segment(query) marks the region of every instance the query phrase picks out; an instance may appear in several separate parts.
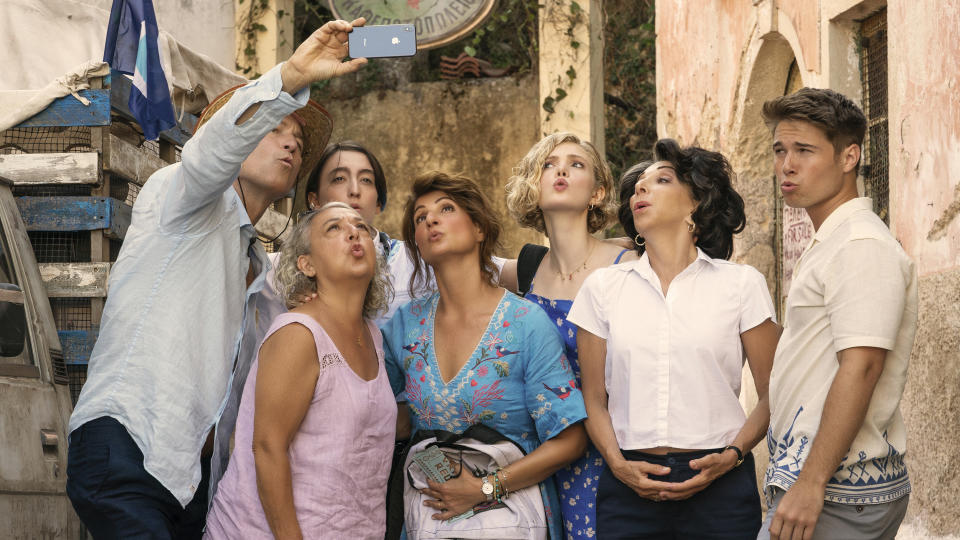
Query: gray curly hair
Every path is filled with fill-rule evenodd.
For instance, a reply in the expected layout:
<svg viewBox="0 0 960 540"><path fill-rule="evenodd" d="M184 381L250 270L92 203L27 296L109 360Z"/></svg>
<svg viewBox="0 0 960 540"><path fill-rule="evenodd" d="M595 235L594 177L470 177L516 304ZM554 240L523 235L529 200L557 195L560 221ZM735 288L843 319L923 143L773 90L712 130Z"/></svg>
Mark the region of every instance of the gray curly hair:
<svg viewBox="0 0 960 540"><path fill-rule="evenodd" d="M289 239L282 247L275 272L274 283L289 310L302 303L302 298L317 291L317 286L315 278L308 277L300 270L297 263L300 256L310 254L310 231L312 221L327 210L333 208L343 208L359 215L357 211L348 205L340 202L329 202L318 209L304 214L294 227ZM368 319L372 319L386 310L393 293L386 266L386 254L378 254L374 275L369 284L364 299L363 316Z"/></svg>

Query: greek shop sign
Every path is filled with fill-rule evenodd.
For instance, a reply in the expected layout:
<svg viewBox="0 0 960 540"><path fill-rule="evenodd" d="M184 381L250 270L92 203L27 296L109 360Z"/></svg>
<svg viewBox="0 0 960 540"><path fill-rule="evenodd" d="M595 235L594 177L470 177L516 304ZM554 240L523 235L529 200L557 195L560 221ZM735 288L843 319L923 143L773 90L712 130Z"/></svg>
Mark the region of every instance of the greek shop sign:
<svg viewBox="0 0 960 540"><path fill-rule="evenodd" d="M367 26L393 24L413 24L416 29L418 49L427 49L451 43L463 37L483 22L492 10L496 0L329 0L329 5L335 17L349 21L359 17L365 17Z"/></svg>

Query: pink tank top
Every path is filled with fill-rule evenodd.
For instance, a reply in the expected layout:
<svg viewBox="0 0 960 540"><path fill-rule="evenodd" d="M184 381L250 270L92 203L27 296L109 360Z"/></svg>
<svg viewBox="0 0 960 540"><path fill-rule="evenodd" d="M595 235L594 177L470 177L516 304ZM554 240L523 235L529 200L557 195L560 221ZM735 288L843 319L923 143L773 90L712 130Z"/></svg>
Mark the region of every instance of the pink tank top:
<svg viewBox="0 0 960 540"><path fill-rule="evenodd" d="M386 489L394 444L397 407L384 367L381 333L373 323L367 322L375 344L379 367L376 379L364 381L350 368L324 330L313 318L303 314L283 313L274 320L264 340L286 324L300 323L311 331L316 343L320 372L310 407L289 447L295 509L304 538L343 538L382 539L385 532L386 511L385 507ZM236 428L234 449L226 472L220 483L207 519L205 538L220 539L273 539L258 495L252 441L258 358L252 366L244 388Z"/></svg>

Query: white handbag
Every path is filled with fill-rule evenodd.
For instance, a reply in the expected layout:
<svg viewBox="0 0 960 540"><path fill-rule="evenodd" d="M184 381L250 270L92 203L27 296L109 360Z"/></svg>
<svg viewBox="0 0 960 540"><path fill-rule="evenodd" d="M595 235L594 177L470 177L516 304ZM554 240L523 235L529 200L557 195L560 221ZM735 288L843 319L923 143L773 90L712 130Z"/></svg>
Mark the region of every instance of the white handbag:
<svg viewBox="0 0 960 540"><path fill-rule="evenodd" d="M404 462L404 513L407 538L411 540L446 539L547 540L548 530L540 484L510 492L508 497L469 517L442 521L431 518L436 510L423 504L428 498L419 491L427 486L427 475L413 459L417 453L431 446L437 446L452 463L459 463L460 474L473 474L479 477L493 474L499 469L522 458L525 453L521 447L495 430L482 424L475 424L459 435L444 431L419 431L412 442Z"/></svg>

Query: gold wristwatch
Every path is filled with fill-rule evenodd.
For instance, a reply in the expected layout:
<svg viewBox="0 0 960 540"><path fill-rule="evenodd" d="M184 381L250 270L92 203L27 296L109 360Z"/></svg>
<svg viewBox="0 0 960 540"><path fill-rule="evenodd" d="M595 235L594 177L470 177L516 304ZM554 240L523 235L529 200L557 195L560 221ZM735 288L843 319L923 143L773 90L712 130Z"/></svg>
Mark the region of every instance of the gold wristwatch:
<svg viewBox="0 0 960 540"><path fill-rule="evenodd" d="M493 501L494 485L490 481L488 476L483 476L481 490L487 501Z"/></svg>

